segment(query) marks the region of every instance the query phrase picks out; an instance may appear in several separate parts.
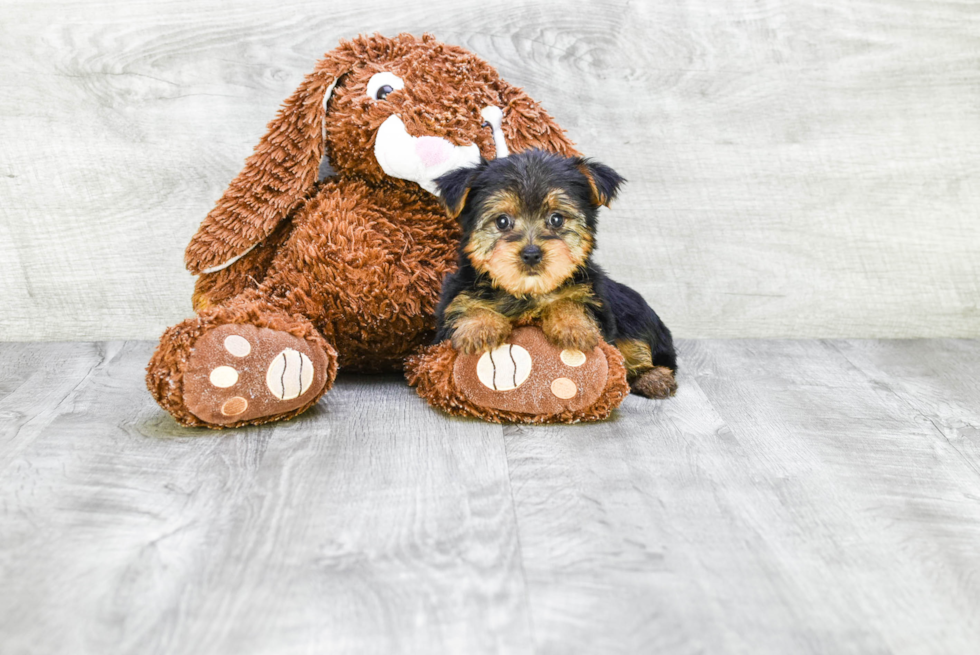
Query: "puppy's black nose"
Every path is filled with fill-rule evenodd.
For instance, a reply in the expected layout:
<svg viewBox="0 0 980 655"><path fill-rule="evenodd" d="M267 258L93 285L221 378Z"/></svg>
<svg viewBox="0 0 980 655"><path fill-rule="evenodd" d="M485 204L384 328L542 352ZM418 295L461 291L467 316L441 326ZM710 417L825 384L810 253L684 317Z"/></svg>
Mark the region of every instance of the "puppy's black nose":
<svg viewBox="0 0 980 655"><path fill-rule="evenodd" d="M541 261L542 255L541 248L535 245L529 245L522 248L521 255L522 261L527 265L536 265Z"/></svg>

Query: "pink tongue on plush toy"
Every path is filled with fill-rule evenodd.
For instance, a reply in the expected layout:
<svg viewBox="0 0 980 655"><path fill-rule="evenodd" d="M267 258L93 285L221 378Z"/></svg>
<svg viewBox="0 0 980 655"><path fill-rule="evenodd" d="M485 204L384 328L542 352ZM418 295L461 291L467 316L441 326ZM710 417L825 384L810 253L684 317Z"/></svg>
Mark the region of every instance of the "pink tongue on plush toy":
<svg viewBox="0 0 980 655"><path fill-rule="evenodd" d="M439 164L445 161L450 157L452 150L452 145L443 139L435 137L426 137L418 137L415 143L415 151L426 167L431 167Z"/></svg>

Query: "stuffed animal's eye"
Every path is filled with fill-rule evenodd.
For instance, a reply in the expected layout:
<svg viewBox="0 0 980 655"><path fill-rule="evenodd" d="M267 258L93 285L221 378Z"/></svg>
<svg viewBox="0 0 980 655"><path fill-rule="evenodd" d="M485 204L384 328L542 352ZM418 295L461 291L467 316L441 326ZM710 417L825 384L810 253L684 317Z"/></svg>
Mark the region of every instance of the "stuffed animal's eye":
<svg viewBox="0 0 980 655"><path fill-rule="evenodd" d="M495 219L496 226L500 231L505 231L510 229L512 225L512 221L511 217L505 214L502 214Z"/></svg>
<svg viewBox="0 0 980 655"><path fill-rule="evenodd" d="M380 72L372 76L368 82L367 87L367 96L373 100L385 100L388 95L394 91L403 89L405 85L402 79L389 72Z"/></svg>
<svg viewBox="0 0 980 655"><path fill-rule="evenodd" d="M547 222L548 226L554 229L558 229L564 224L565 220L563 216L559 213L554 213L548 218Z"/></svg>

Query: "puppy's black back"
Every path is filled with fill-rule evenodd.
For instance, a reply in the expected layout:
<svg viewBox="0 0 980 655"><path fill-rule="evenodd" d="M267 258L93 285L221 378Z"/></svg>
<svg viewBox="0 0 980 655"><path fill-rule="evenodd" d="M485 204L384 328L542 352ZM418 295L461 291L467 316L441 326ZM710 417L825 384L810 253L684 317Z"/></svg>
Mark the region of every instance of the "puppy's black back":
<svg viewBox="0 0 980 655"><path fill-rule="evenodd" d="M604 338L611 343L621 339L634 339L646 342L650 348L654 366L664 366L676 372L676 356L671 333L656 313L636 290L609 278L595 267L601 282L595 285L604 305L614 318L615 325L611 331L606 325L601 325Z"/></svg>

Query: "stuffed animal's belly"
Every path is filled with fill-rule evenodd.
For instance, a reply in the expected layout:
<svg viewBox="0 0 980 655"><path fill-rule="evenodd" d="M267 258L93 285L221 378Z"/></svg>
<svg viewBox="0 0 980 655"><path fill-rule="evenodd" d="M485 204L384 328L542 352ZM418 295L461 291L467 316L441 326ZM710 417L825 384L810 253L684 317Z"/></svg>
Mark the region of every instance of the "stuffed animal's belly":
<svg viewBox="0 0 980 655"><path fill-rule="evenodd" d="M346 370L371 371L400 370L402 360L420 346L432 341L435 327L435 310L438 300L442 278L449 269L444 262L414 276L399 264L383 263L364 269L342 266L333 271L347 273L346 279L334 278L332 291L319 298L321 310L310 312L314 323L338 351L340 366Z"/></svg>
<svg viewBox="0 0 980 655"><path fill-rule="evenodd" d="M430 343L434 335L431 318L427 321L422 321L403 332L394 333L381 330L368 330L355 334L344 332L336 332L332 342L338 352L338 362L341 370L372 373L402 370L404 359L416 351L420 347Z"/></svg>
<svg viewBox="0 0 980 655"><path fill-rule="evenodd" d="M339 189L328 189L310 201L288 242L282 274L276 282L276 293L293 297L294 310L306 315L338 351L340 367L347 370L375 371L400 369L402 360L419 346L430 342L436 325L434 316L444 276L455 268L459 229L442 211L435 200L415 196L399 198L394 190L376 199L360 183L348 182L341 194Z"/></svg>

